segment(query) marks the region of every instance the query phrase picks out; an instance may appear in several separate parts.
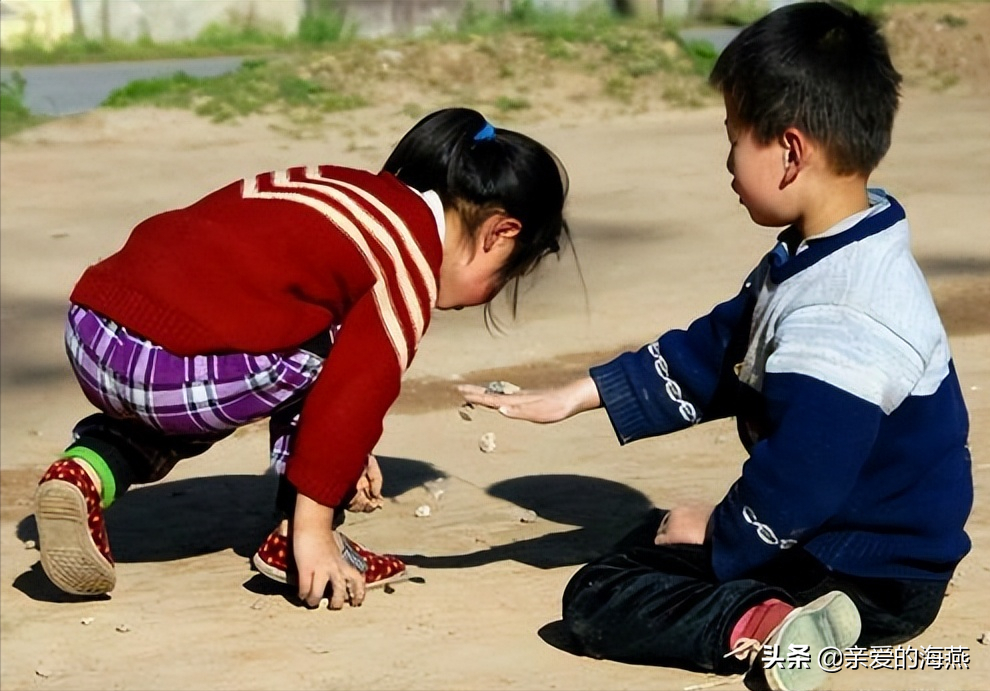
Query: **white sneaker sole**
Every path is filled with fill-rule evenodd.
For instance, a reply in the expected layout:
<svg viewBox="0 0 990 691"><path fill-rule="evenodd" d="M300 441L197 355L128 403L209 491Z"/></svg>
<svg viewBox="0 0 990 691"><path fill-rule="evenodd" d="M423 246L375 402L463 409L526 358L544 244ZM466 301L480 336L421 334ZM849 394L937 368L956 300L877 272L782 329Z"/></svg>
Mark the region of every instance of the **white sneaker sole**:
<svg viewBox="0 0 990 691"><path fill-rule="evenodd" d="M38 486L35 498L35 515L39 537L42 567L49 578L61 591L77 595L98 595L110 592L115 587L116 577L114 567L100 552L93 540L89 531L86 499L81 491L70 483L59 480L49 480Z"/></svg>
<svg viewBox="0 0 990 691"><path fill-rule="evenodd" d="M855 644L861 632L861 620L856 606L848 596L838 591L833 591L790 613L767 642L767 646L777 646L777 655L785 660L764 670L766 680L772 691L813 691L822 685L829 673L823 670L819 663L819 654L823 649L834 647L841 651ZM792 646L807 646L810 654L808 667L797 666L789 668L787 659Z"/></svg>

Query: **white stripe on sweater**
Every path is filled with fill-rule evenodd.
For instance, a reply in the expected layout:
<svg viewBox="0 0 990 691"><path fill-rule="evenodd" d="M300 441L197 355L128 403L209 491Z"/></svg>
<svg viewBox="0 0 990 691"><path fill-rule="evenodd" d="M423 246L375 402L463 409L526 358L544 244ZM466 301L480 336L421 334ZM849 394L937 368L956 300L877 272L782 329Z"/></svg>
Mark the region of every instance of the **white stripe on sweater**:
<svg viewBox="0 0 990 691"><path fill-rule="evenodd" d="M377 209L397 229L419 272L424 277L429 297L429 309L435 306L437 298L437 287L433 272L417 241L399 216L379 199L360 187L341 181L319 176L320 179L333 183L335 186L349 190Z"/></svg>
<svg viewBox="0 0 990 691"><path fill-rule="evenodd" d="M306 168L304 182L313 184L312 189L326 195L341 205L357 219L360 229L365 230L389 256L395 266L394 279L404 300L415 329L415 343L419 342L425 330L425 319L435 302L435 290L433 273L410 231L401 219L391 210L385 215L392 227L387 227L377 220L352 198L353 193L376 205L381 210L388 209L385 205L364 190L321 175L317 167ZM415 289L412 277L393 236L398 236L412 259L430 294L428 303L424 305Z"/></svg>
<svg viewBox="0 0 990 691"><path fill-rule="evenodd" d="M276 199L298 203L310 207L323 215L342 231L355 246L376 279L372 292L383 326L396 354L401 372L407 368L410 357L407 342L380 265L363 235L353 222L331 204L326 201L292 190L316 188L316 192L323 192L323 185L291 182L285 172L271 174L273 185L289 189L290 191L263 192L258 189L257 178L245 178L242 188L243 198Z"/></svg>

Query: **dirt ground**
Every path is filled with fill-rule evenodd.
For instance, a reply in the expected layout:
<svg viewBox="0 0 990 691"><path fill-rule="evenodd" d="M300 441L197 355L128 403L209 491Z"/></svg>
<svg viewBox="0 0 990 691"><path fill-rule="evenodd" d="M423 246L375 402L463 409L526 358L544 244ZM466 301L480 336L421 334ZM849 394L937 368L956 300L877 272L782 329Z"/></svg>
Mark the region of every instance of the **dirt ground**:
<svg viewBox="0 0 990 691"><path fill-rule="evenodd" d="M176 111L99 112L46 125L0 145L0 322L2 377L0 398L0 687L7 689L678 689L717 682L703 674L586 659L570 653L559 628L561 591L577 568L617 539L649 507L722 497L745 458L730 422L706 424L679 434L619 447L602 411L549 427L513 422L479 409L470 422L459 418L454 384L504 378L525 386L551 385L691 319L735 292L748 270L773 243L774 230L755 228L729 189L720 108L588 118L576 114L514 125L552 146L572 175L568 210L577 252L547 266L522 296L518 318L504 335L489 335L478 310L436 314L377 449L385 474L386 509L371 516L350 516L344 532L375 549L404 555L420 577L389 592L372 591L363 608L338 612L308 610L250 570L249 558L271 527L272 478L266 474L266 429L247 427L202 457L184 462L162 483L135 488L107 514L118 569L118 585L110 597L92 602L54 591L40 570L31 502L35 482L89 407L71 378L60 341L66 296L85 266L115 250L137 220L187 203L232 180L265 170L321 161L377 168L409 120L381 107L339 117L319 139L289 139L259 119L221 127ZM985 501L990 448L990 93L962 83L935 93L919 84L907 89L890 154L873 179L903 202L912 223L914 247L944 317L971 416L976 502L968 527L974 549L959 567L937 621L912 646L963 646L970 654L969 669L846 670L830 679L834 689L990 689L990 648L979 640L990 628L990 509ZM484 455L477 442L486 431L496 433L497 450ZM414 515L424 503L433 509L427 518Z"/></svg>

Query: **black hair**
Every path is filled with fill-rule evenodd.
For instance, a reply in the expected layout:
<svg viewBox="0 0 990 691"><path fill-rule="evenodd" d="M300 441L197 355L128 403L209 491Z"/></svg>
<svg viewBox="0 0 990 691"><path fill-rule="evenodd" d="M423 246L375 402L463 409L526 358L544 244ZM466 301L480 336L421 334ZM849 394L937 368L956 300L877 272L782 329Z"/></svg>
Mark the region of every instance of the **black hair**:
<svg viewBox="0 0 990 691"><path fill-rule="evenodd" d="M499 274L502 284L509 286L512 312L516 312L520 278L532 272L548 254L558 254L562 243L571 240L563 209L569 185L566 171L557 157L540 143L515 131L492 127L481 113L468 108L447 108L427 115L405 134L385 162L383 169L419 192L436 191L446 208L456 208L464 220L467 232L473 235L484 220L499 210L522 223L513 251ZM486 317L492 317L486 306Z"/></svg>
<svg viewBox="0 0 990 691"><path fill-rule="evenodd" d="M832 169L838 174L861 173L869 176L889 149L894 117L898 108L901 77L892 65L887 45L874 20L839 2L807 2L779 7L743 30L720 54L708 82L722 93L733 112L744 126L751 127L757 141L768 143L794 126L824 146Z"/></svg>

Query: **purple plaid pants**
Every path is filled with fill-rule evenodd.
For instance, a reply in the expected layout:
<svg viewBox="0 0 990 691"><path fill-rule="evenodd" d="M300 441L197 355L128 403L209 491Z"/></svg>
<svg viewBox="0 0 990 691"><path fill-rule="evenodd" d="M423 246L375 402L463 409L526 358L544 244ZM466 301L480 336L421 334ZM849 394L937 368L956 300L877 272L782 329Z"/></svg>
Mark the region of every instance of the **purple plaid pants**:
<svg viewBox="0 0 990 691"><path fill-rule="evenodd" d="M65 344L70 363L86 397L102 412L80 421L73 430L74 445L86 445L104 456L115 473L120 472L119 485L155 481L165 476L179 460L197 455L239 427L269 418L271 463L276 472L283 475L299 413L306 393L318 375L338 329L334 328L312 346L287 352L259 355L231 354L178 357L91 310L73 304L66 319Z"/></svg>

